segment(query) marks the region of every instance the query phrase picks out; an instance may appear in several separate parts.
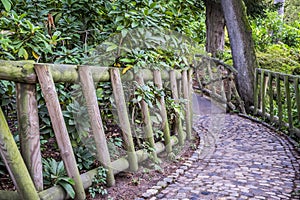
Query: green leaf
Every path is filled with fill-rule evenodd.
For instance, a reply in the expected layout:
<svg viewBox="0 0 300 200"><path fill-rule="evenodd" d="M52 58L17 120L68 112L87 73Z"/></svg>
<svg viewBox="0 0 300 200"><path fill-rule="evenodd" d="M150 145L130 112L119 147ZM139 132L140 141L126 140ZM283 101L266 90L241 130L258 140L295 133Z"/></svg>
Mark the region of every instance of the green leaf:
<svg viewBox="0 0 300 200"><path fill-rule="evenodd" d="M123 58L119 60L122 62L127 63L134 63L135 61L135 59Z"/></svg>
<svg viewBox="0 0 300 200"><path fill-rule="evenodd" d="M139 22L137 21L133 21L131 25L131 28L135 28L135 27L139 26Z"/></svg>
<svg viewBox="0 0 300 200"><path fill-rule="evenodd" d="M74 199L75 195L75 192L71 184L67 182L61 181L57 184L61 185L71 198Z"/></svg>
<svg viewBox="0 0 300 200"><path fill-rule="evenodd" d="M28 54L26 50L22 47L19 49L18 56L20 57L24 57L26 61L28 58Z"/></svg>
<svg viewBox="0 0 300 200"><path fill-rule="evenodd" d="M60 182L60 181L68 183L72 185L75 185L75 182L72 178L64 176L65 177L58 177L58 181L56 182Z"/></svg>
<svg viewBox="0 0 300 200"><path fill-rule="evenodd" d="M11 9L11 1L9 0L1 0L2 3L5 8L5 9L8 13Z"/></svg>
<svg viewBox="0 0 300 200"><path fill-rule="evenodd" d="M117 31L119 31L125 28L123 25L119 25L117 28Z"/></svg>

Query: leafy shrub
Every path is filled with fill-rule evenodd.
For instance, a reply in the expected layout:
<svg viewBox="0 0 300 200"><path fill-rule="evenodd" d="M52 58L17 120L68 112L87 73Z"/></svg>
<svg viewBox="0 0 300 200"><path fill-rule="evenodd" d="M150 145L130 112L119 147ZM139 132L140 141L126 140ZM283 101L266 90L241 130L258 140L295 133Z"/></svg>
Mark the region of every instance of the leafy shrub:
<svg viewBox="0 0 300 200"><path fill-rule="evenodd" d="M107 190L103 187L106 185L107 169L103 168L105 167L99 166L97 170L97 173L92 180L92 186L90 186L88 190L90 194L92 197L93 199L96 195L97 194L105 195L107 194Z"/></svg>
<svg viewBox="0 0 300 200"><path fill-rule="evenodd" d="M95 160L95 156L90 152L90 150L81 146L80 146L76 148L75 147L74 151L77 163L80 170L91 170Z"/></svg>
<svg viewBox="0 0 300 200"><path fill-rule="evenodd" d="M60 161L58 162L52 158L42 159L44 172L43 171L44 182L45 186L49 186L58 185L62 186L71 198L74 198L75 196L75 192L72 186L73 185L75 184L74 180L70 178L66 175L66 172L64 166L63 161Z"/></svg>
<svg viewBox="0 0 300 200"><path fill-rule="evenodd" d="M292 48L291 49L288 45L282 44L273 44L275 45L270 45L266 47L265 51L258 51L257 54L258 61L261 68L268 69L273 71L284 72L290 74L292 74L293 70L300 67L299 50Z"/></svg>
<svg viewBox="0 0 300 200"><path fill-rule="evenodd" d="M299 47L300 45L300 29L299 22L297 22L297 21L292 24L286 24L278 14L277 12L266 12L266 18L255 18L252 22L252 27L253 37L255 44L258 49L262 51L266 51L266 48L270 45L275 44L279 42L281 42L291 47Z"/></svg>

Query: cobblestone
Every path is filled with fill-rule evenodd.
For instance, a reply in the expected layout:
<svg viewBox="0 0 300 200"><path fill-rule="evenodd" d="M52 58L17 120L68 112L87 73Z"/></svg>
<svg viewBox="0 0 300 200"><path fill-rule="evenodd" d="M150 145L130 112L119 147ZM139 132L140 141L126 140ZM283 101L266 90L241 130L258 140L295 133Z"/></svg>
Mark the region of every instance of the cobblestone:
<svg viewBox="0 0 300 200"><path fill-rule="evenodd" d="M277 133L263 125L257 123L237 115L230 115L216 109L207 113L201 113L195 117L194 130L199 134L200 140L200 144L191 160L177 170L179 177L175 180L168 178L163 181L169 184L154 195L157 199L181 199L220 200L224 199L229 200L243 199L247 200L254 199L283 199L300 200L300 155L286 137Z"/></svg>

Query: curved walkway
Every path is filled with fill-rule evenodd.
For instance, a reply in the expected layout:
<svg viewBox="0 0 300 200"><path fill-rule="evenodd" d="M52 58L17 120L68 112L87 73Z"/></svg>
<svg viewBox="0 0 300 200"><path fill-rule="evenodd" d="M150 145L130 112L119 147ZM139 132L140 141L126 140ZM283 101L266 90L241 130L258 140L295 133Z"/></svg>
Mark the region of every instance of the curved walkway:
<svg viewBox="0 0 300 200"><path fill-rule="evenodd" d="M144 197L151 196L147 199L162 199L171 200L179 199L194 200L198 199L203 200L207 199L211 200L220 199L218 200L251 199L266 199L270 200L291 199L300 200L300 158L299 153L292 146L287 138L262 125L236 115L224 114L221 108L213 107L205 100L200 103L205 104L199 107L205 108L203 112L195 116L195 122L194 127L201 139L199 148L190 159L179 169L172 175L166 178L151 189L145 193Z"/></svg>

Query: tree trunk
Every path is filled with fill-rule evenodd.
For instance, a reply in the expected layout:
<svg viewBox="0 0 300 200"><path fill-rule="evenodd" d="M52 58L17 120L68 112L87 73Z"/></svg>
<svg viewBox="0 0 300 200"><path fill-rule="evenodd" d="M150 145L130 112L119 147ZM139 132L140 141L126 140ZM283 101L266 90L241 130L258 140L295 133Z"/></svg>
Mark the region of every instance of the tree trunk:
<svg viewBox="0 0 300 200"><path fill-rule="evenodd" d="M224 15L223 13L221 4L213 1L211 0L207 0L205 1L206 9L206 51L212 54L213 58L217 55L218 51L222 51L224 48L224 43L225 45L224 39L224 35L225 31L224 30L225 26L225 22Z"/></svg>
<svg viewBox="0 0 300 200"><path fill-rule="evenodd" d="M221 0L221 4L223 9L227 28L228 30L232 53L234 66L237 69L238 73L236 78L237 82L238 91L240 94L242 99L245 103L245 107L248 112L250 105L253 105L253 92L254 70L257 66L257 63L252 35L252 31L247 19L245 6L242 0Z"/></svg>
<svg viewBox="0 0 300 200"><path fill-rule="evenodd" d="M278 15L282 17L283 19L284 15L284 6L285 0L274 0L274 4L276 4L281 3L280 7L278 9Z"/></svg>

